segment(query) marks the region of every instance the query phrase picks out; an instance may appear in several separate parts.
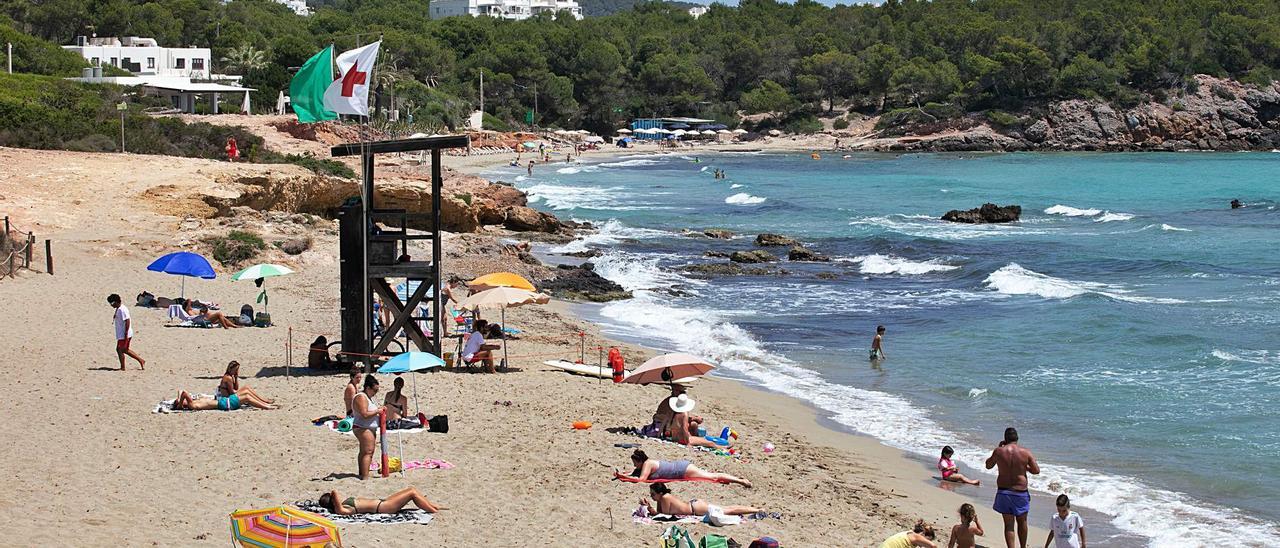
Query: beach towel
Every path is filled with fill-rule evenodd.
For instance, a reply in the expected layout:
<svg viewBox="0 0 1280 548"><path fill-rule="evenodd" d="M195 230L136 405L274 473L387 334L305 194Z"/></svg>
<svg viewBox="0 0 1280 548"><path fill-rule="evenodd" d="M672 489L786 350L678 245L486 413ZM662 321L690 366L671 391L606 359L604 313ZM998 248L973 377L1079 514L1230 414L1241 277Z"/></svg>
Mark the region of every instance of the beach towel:
<svg viewBox="0 0 1280 548"><path fill-rule="evenodd" d="M300 501L294 504L297 508L320 515L336 523L359 524L416 524L425 525L430 523L435 515L419 509L405 509L395 514L361 514L341 515L332 513L329 509L313 501Z"/></svg>
<svg viewBox="0 0 1280 548"><path fill-rule="evenodd" d="M646 435L642 433L639 429L631 428L623 433L642 438L647 440L674 445L681 447L686 447L704 452L711 453L720 456L741 459L742 457L741 453L731 452L722 448L713 448L701 446L688 446L665 439Z"/></svg>
<svg viewBox="0 0 1280 548"><path fill-rule="evenodd" d="M614 479L621 481L632 483L659 483L682 482L691 482L695 481L710 482L725 484L732 483L727 480L719 479L721 480L706 478L690 478L668 479L643 479L623 474L615 470L614 475Z"/></svg>
<svg viewBox="0 0 1280 548"><path fill-rule="evenodd" d="M454 465L446 461L435 459L424 459L420 460L415 460L403 461L403 470L407 471L418 469L438 469L445 470L454 468ZM380 463L375 460L370 467L371 471L376 471L380 470ZM394 466L390 469L394 470Z"/></svg>
<svg viewBox="0 0 1280 548"><path fill-rule="evenodd" d="M713 509L721 516L714 519L718 521L722 518L736 518L719 522L724 525L719 525L711 520L706 516L680 515L654 514L648 514L647 508L642 505L636 508L632 515L634 523L652 524L661 523L695 523L704 522L714 526L733 525L737 524L744 520L750 520L757 521L767 519L782 519L782 514L777 512L758 512L754 514L739 516L725 516L719 506L711 505L709 509Z"/></svg>
<svg viewBox="0 0 1280 548"><path fill-rule="evenodd" d="M196 412L192 410L177 410L173 409L173 405L176 400L172 399L159 402L153 410L153 413L179 413ZM198 395L192 395L193 399L205 399L214 398L214 395L204 394L200 394ZM256 409L251 406L246 404L237 409ZM223 411L219 409L218 411Z"/></svg>
<svg viewBox="0 0 1280 548"><path fill-rule="evenodd" d="M176 324L170 324L164 326L166 327L189 328L212 329L214 326L206 321L194 320L192 321L186 321Z"/></svg>

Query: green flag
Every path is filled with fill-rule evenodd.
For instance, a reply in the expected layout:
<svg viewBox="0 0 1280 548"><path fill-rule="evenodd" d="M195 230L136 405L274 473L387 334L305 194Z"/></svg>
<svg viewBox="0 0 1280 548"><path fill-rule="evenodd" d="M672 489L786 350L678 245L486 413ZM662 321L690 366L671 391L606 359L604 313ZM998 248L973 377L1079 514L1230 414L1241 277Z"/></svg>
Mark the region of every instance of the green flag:
<svg viewBox="0 0 1280 548"><path fill-rule="evenodd" d="M532 124L534 121L534 114L533 110L528 110L526 114L526 123Z"/></svg>
<svg viewBox="0 0 1280 548"><path fill-rule="evenodd" d="M329 46L306 61L291 81L289 89L291 105L300 123L310 123L336 119L338 114L325 108L324 103L324 92L334 80L332 70L332 47Z"/></svg>

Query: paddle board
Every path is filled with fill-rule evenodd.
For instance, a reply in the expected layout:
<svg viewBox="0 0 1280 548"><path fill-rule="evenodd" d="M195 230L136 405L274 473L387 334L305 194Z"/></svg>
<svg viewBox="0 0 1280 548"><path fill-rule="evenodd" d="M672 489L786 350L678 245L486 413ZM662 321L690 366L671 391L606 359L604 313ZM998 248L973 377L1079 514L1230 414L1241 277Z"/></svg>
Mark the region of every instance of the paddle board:
<svg viewBox="0 0 1280 548"><path fill-rule="evenodd" d="M606 366L592 365L575 363L565 360L547 360L543 364L575 374L599 378L612 379L612 369ZM697 377L689 377L675 380L674 383L679 384L687 384L697 380ZM632 372L629 370L624 370L624 377Z"/></svg>

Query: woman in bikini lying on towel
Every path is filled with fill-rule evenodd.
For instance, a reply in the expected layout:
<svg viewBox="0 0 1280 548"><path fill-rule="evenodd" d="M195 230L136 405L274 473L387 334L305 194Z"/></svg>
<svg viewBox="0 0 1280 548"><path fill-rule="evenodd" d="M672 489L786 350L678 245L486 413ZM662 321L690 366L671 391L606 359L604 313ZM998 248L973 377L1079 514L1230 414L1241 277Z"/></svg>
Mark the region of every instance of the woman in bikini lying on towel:
<svg viewBox="0 0 1280 548"><path fill-rule="evenodd" d="M435 513L448 508L441 506L437 506L429 501L414 487L408 487L394 493L385 499L375 499L350 496L343 498L336 490L320 495L319 504L334 513L340 515L363 514L394 514L398 512L411 502L420 509L430 513Z"/></svg>
<svg viewBox="0 0 1280 548"><path fill-rule="evenodd" d="M697 499L691 499L687 501L671 493L670 489L664 483L652 483L650 487L650 493L653 498L653 503L647 497L640 499L640 504L646 508L650 515L661 514L677 516L705 516L712 506L708 501ZM761 512L759 508L737 505L721 506L724 515L749 515Z"/></svg>
<svg viewBox="0 0 1280 548"><path fill-rule="evenodd" d="M749 481L728 474L707 472L692 464L687 460L670 461L650 459L644 451L636 449L631 457L635 469L631 475L642 481L659 480L707 480L722 483L734 483L751 489L752 485Z"/></svg>
<svg viewBox="0 0 1280 548"><path fill-rule="evenodd" d="M193 411L204 410L222 410L227 411L239 409L242 404L246 403L257 408L267 410L277 409L277 407L266 403L254 396L241 396L233 394L228 397L206 398L194 398L186 391L181 391L174 401L173 410L189 410Z"/></svg>

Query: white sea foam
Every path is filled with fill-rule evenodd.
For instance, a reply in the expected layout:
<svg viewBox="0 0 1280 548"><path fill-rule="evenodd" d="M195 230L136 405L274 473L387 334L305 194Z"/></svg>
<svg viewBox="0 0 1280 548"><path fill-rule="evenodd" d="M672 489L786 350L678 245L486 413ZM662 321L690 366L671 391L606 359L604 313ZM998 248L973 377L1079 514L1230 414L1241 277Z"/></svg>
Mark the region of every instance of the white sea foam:
<svg viewBox="0 0 1280 548"><path fill-rule="evenodd" d="M731 184L729 188L734 189L742 188L746 185L740 184L738 184L734 183L736 184Z"/></svg>
<svg viewBox="0 0 1280 548"><path fill-rule="evenodd" d="M593 260L596 273L618 284L628 291L641 292L677 287L688 288L705 285L705 281L687 278L676 272L660 268L657 263L665 256L654 254L639 255L616 250L611 250Z"/></svg>
<svg viewBox="0 0 1280 548"><path fill-rule="evenodd" d="M925 261L913 261L900 257L889 255L872 254L863 256L836 260L840 262L860 263L859 271L864 274L887 274L918 275L936 272L956 270L959 266L946 264L937 259Z"/></svg>
<svg viewBox="0 0 1280 548"><path fill-rule="evenodd" d="M718 364L721 372L742 376L771 390L791 395L829 413L834 421L859 432L879 438L887 444L931 458L939 446L950 445L957 451L957 460L970 463L982 462L991 451L939 426L926 411L895 395L831 383L815 372L769 350L739 326L723 321L720 312L677 308L667 304L653 292L639 291L634 299L610 303L601 310L608 331L618 329L660 339L674 349L705 357ZM1124 531L1150 538L1150 546L1212 546L1223 537L1246 539L1258 546L1273 546L1280 542L1280 529L1244 515L1237 510L1199 503L1180 493L1154 488L1132 478L1041 461L1042 474L1030 477L1031 487L1042 492L1069 493L1077 505L1097 510L1114 518L1114 523ZM969 394L973 399L986 395L986 389L972 388Z"/></svg>
<svg viewBox="0 0 1280 548"><path fill-rule="evenodd" d="M1103 214L1096 218L1094 222L1099 222L1103 223L1107 222L1124 221L1130 220L1134 218L1134 214L1105 211Z"/></svg>
<svg viewBox="0 0 1280 548"><path fill-rule="evenodd" d="M754 196L747 193L738 193L725 198L724 202L728 204L741 205L753 205L762 203L766 201L765 197Z"/></svg>
<svg viewBox="0 0 1280 548"><path fill-rule="evenodd" d="M624 190L624 187L605 187L577 186L543 183L539 183L524 188L530 204L543 204L550 209L557 210L583 209L617 211L670 209L670 206L660 206L647 202Z"/></svg>
<svg viewBox="0 0 1280 548"><path fill-rule="evenodd" d="M1160 226L1162 230L1167 231L1171 231L1188 232L1192 231L1189 229L1181 228L1177 227L1167 224L1161 224Z"/></svg>
<svg viewBox="0 0 1280 548"><path fill-rule="evenodd" d="M579 165L577 166L570 166L557 169L556 172L560 174L571 174L595 172L599 169L597 165Z"/></svg>
<svg viewBox="0 0 1280 548"><path fill-rule="evenodd" d="M1157 304L1177 304L1186 302L1178 299L1146 297L1133 295L1131 291L1117 286L1095 282L1076 281L1053 277L1024 268L1016 263L1010 263L989 275L985 280L987 286L1002 294L1011 295L1033 295L1048 299L1066 299L1087 294L1095 294L1126 302Z"/></svg>
<svg viewBox="0 0 1280 548"><path fill-rule="evenodd" d="M1081 209L1069 206L1058 204L1045 209L1043 213L1054 215L1060 215L1072 217L1079 216L1094 216L1103 212L1098 209Z"/></svg>
<svg viewBox="0 0 1280 548"><path fill-rule="evenodd" d="M1016 235L1028 235L1049 234L1051 230L1033 230L1021 223L975 224L954 223L943 221L936 217L927 215L910 215L895 214L884 216L873 216L856 218L850 221L850 226L863 226L877 228L911 236L952 240L959 240Z"/></svg>
<svg viewBox="0 0 1280 548"><path fill-rule="evenodd" d="M674 235L671 233L659 230L631 227L625 225L615 219L611 219L601 224L598 224L595 230L580 238L550 249L551 253L573 253L582 252L594 247L600 247L612 245L628 239L634 240L664 237Z"/></svg>
<svg viewBox="0 0 1280 548"><path fill-rule="evenodd" d="M643 158L641 159L636 159L613 162L602 163L597 165L601 167L613 168L626 167L634 167L654 165L661 163L657 160Z"/></svg>

